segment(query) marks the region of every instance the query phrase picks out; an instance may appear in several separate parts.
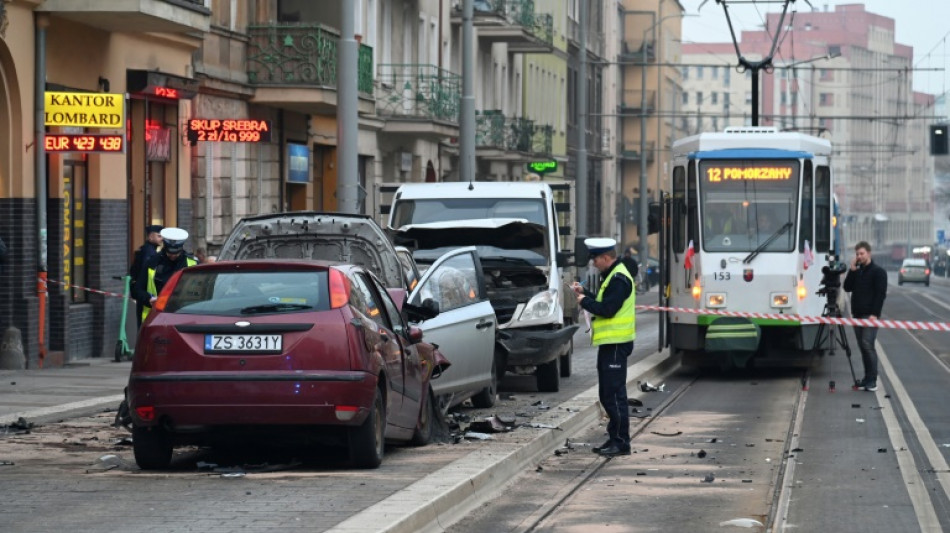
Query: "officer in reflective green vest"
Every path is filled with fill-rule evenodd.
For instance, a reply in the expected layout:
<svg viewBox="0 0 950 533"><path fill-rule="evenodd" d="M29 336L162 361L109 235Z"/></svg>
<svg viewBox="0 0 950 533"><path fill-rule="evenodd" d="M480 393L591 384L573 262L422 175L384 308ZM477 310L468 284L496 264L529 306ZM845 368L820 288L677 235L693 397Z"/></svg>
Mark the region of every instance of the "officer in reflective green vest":
<svg viewBox="0 0 950 533"><path fill-rule="evenodd" d="M603 281L596 296L575 282L573 287L580 306L592 315L592 344L598 347L597 366L600 403L608 414L608 440L601 446L594 448L594 452L607 457L630 454L629 417L626 386L627 376L627 358L633 351L635 335L635 303L636 295L634 278L638 269L636 262L629 258L617 259L616 241L608 238L591 238L585 240L592 263L602 274Z"/></svg>
<svg viewBox="0 0 950 533"><path fill-rule="evenodd" d="M140 318L144 321L165 284L175 272L197 264L197 260L189 254L184 251L184 244L189 235L187 231L179 228L163 228L160 233L164 243L163 249L148 262L136 280L133 295L134 299L144 307Z"/></svg>

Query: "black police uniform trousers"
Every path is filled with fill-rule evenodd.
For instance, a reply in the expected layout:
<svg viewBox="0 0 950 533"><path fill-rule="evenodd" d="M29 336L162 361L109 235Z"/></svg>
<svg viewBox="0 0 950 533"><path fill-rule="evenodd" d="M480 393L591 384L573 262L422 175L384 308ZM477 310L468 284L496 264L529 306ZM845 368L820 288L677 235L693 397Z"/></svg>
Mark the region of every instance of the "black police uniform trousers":
<svg viewBox="0 0 950 533"><path fill-rule="evenodd" d="M609 418L607 429L610 441L620 449L625 450L630 448L628 397L626 388L627 376L627 359L632 353L635 344L631 342L616 344L603 344L598 347L597 363L599 399Z"/></svg>

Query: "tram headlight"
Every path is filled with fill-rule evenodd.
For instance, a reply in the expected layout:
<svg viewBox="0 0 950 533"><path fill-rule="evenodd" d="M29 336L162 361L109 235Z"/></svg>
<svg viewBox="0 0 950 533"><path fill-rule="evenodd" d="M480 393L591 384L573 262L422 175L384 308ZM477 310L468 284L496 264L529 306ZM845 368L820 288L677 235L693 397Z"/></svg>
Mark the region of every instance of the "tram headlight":
<svg viewBox="0 0 950 533"><path fill-rule="evenodd" d="M722 293L711 293L707 295L706 308L722 308L726 307L726 295Z"/></svg>
<svg viewBox="0 0 950 533"><path fill-rule="evenodd" d="M791 295L787 293L771 293L771 306L775 308L786 308L791 307Z"/></svg>

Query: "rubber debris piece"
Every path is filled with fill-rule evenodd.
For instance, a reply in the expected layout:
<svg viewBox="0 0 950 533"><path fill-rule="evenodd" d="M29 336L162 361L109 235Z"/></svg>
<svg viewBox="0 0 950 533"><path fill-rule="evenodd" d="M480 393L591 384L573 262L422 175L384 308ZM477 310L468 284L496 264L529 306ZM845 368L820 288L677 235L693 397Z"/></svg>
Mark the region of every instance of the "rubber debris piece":
<svg viewBox="0 0 950 533"><path fill-rule="evenodd" d="M737 518L731 520L720 522L719 525L721 527L726 527L730 526L737 527L749 528L758 527L764 527L764 524L757 520L749 518Z"/></svg>
<svg viewBox="0 0 950 533"><path fill-rule="evenodd" d="M637 398L628 398L627 402L629 406L639 407L643 406L643 402Z"/></svg>
<svg viewBox="0 0 950 533"><path fill-rule="evenodd" d="M715 475L713 474L707 474L701 481L701 482L706 483L712 483L715 479Z"/></svg>
<svg viewBox="0 0 950 533"><path fill-rule="evenodd" d="M697 454L697 456L701 459L706 457L707 456L707 452L704 450L700 450Z"/></svg>
<svg viewBox="0 0 950 533"><path fill-rule="evenodd" d="M665 437L672 437L682 435L682 431L678 431L671 433L667 433L655 431L651 431L652 434Z"/></svg>

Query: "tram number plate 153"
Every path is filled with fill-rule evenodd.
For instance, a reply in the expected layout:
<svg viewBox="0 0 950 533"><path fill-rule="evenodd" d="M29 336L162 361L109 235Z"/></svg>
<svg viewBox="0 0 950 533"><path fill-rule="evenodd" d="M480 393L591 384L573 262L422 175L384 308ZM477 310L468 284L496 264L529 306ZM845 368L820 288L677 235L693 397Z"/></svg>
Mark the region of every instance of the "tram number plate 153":
<svg viewBox="0 0 950 533"><path fill-rule="evenodd" d="M714 272L713 275L713 279L717 281L726 281L731 280L731 273L729 272Z"/></svg>

